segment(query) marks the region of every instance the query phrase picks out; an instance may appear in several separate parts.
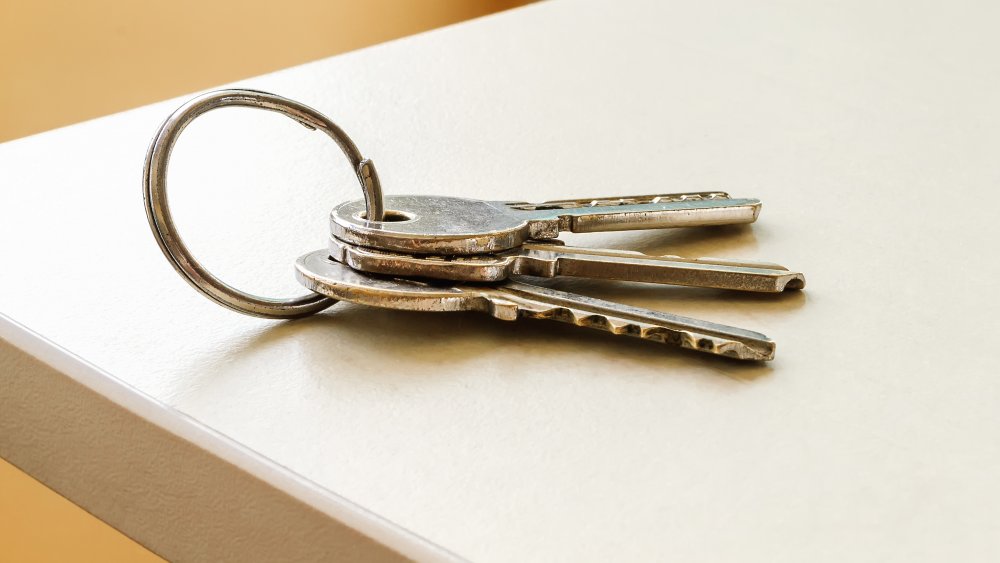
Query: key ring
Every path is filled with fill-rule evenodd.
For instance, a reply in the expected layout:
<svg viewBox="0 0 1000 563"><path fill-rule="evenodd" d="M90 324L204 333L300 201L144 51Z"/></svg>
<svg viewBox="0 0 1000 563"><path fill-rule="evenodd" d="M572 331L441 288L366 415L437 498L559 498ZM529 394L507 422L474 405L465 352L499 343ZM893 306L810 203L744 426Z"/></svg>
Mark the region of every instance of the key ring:
<svg viewBox="0 0 1000 563"><path fill-rule="evenodd" d="M314 293L293 298L279 299L256 296L234 288L213 275L196 260L184 244L178 233L169 210L166 194L166 172L173 147L184 128L200 115L215 109L228 106L250 107L278 112L291 118L309 129L322 131L337 143L354 168L364 193L366 217L373 221L381 221L384 213L381 187L373 162L362 157L359 150L343 130L318 111L297 102L276 95L253 90L234 89L209 92L188 101L167 118L156 134L148 150L144 166L143 193L148 221L159 246L176 271L182 275L190 284L209 298L226 307L248 315L269 318L298 318L316 313L335 303L333 299Z"/></svg>

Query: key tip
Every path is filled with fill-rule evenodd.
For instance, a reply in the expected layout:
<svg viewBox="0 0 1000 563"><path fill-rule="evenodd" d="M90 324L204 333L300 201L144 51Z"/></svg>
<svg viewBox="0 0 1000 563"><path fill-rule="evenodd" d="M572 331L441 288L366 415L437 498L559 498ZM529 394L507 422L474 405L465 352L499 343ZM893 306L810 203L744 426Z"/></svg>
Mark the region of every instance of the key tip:
<svg viewBox="0 0 1000 563"><path fill-rule="evenodd" d="M782 291L803 290L806 285L806 281L804 275L800 273L795 273L784 278L784 283L780 290Z"/></svg>

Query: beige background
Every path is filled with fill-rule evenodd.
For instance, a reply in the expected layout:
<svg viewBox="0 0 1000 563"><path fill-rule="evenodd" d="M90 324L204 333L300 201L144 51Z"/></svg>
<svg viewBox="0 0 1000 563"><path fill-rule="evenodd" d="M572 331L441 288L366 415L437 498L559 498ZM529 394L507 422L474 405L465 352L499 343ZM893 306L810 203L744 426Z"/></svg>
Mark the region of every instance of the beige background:
<svg viewBox="0 0 1000 563"><path fill-rule="evenodd" d="M69 0L3 0L0 7L0 142L141 105L221 83L260 74L528 3L531 0L328 0L289 0L276 3L259 0L223 1L173 0L166 2L99 0L80 2Z"/></svg>
<svg viewBox="0 0 1000 563"><path fill-rule="evenodd" d="M302 475L467 558L482 561L663 559L685 561L993 561L1000 557L1000 496L995 469L1000 463L1000 383L991 347L1000 337L998 324L995 197L1000 136L997 11L995 3L781 3L762 8L740 2L669 4L654 1L622 3L549 2L240 83L308 102L334 118L377 163L387 191L511 199L539 199L722 188L764 200L760 222L748 228L578 236L572 242L653 252L775 260L806 272L810 286L801 294L776 297L569 280L551 282L560 288L760 330L778 340L777 360L767 365L738 365L651 344L545 322L502 323L481 315L400 313L344 304L303 322L279 323L237 316L197 295L171 270L149 235L139 194L141 164L150 135L179 99L0 146L0 185L19 188L0 192L0 252L19 275L0 276L0 309L156 398ZM235 110L210 113L187 130L175 153L170 179L173 210L194 253L227 281L260 292L296 292L291 260L323 244L329 207L360 192L332 143L278 116Z"/></svg>

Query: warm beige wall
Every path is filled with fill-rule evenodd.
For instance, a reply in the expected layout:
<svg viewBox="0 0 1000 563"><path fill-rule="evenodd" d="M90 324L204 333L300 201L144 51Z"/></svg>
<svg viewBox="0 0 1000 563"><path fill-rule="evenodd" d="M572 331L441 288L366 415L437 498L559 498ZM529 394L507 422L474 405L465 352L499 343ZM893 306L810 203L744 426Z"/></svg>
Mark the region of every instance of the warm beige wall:
<svg viewBox="0 0 1000 563"><path fill-rule="evenodd" d="M0 563L98 562L157 563L163 560L33 479L0 458Z"/></svg>
<svg viewBox="0 0 1000 563"><path fill-rule="evenodd" d="M173 0L168 2L113 0L0 0L0 142L235 80L396 38L527 3L528 0L288 0L282 2Z"/></svg>

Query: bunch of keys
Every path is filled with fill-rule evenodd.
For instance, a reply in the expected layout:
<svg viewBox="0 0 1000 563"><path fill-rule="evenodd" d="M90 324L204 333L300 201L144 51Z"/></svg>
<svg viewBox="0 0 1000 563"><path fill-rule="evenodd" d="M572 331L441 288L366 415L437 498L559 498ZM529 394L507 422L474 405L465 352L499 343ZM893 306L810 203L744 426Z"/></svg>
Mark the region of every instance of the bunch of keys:
<svg viewBox="0 0 1000 563"><path fill-rule="evenodd" d="M562 232L581 233L754 223L761 209L760 200L732 198L724 191L555 201L539 203L488 201L442 196L383 196L373 162L365 159L344 132L326 117L305 105L271 94L250 90L224 90L201 95L181 107L164 122L148 150L144 175L144 196L149 222L159 245L176 270L197 289L220 304L246 314L270 318L296 318L313 314L341 300L384 308L423 311L479 311L507 321L530 318L554 320L742 360L768 361L774 358L775 343L763 334L722 324L624 305L536 285L522 276L545 277L566 276L772 293L803 289L805 276L776 264L735 260L646 255L635 252L565 246L557 237ZM224 106L256 107L285 114L311 129L323 131L339 145L355 169L365 199L343 203L332 209L328 247L300 256L295 265L297 278L312 294L285 300L254 296L231 287L212 275L195 260L178 236L167 206L165 180L170 153L181 131L198 115Z"/></svg>

